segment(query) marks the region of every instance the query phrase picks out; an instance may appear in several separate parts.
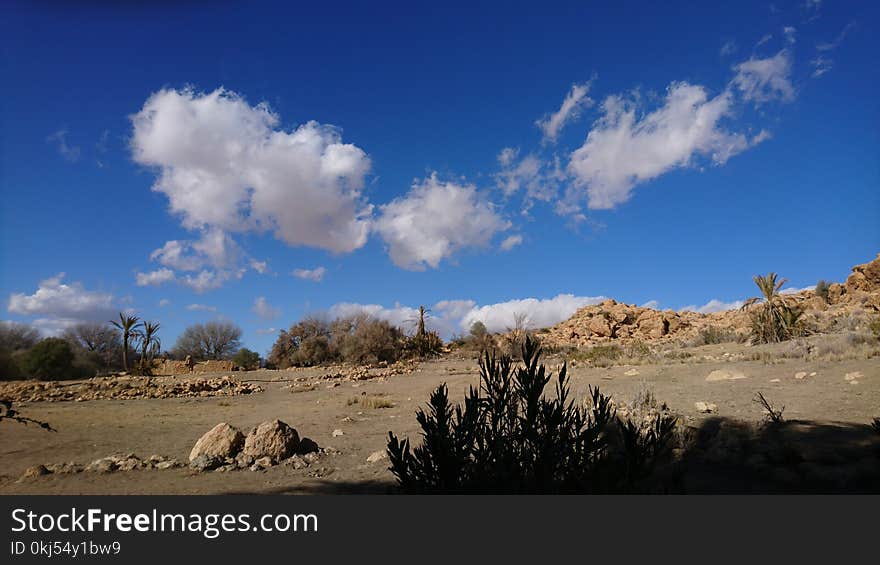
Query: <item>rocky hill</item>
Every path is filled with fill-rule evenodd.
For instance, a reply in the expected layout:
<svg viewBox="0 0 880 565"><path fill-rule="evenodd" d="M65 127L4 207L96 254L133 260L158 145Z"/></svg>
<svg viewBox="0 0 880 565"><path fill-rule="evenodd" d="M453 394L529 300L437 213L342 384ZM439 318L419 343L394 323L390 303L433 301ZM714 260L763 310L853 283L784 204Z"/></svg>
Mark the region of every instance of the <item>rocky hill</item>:
<svg viewBox="0 0 880 565"><path fill-rule="evenodd" d="M585 307L579 310L569 319L543 332L540 337L546 345L557 346L575 345L584 346L611 342L639 340L648 341L692 339L709 327L745 337L749 330L749 312L738 309L706 314L687 311L659 310L622 303L609 299L599 304ZM826 299L811 290L787 295L785 299L804 308L806 324L814 331L823 332L831 330L838 318L855 315L880 313L880 253L873 261L853 267L851 274L843 284L831 283Z"/></svg>

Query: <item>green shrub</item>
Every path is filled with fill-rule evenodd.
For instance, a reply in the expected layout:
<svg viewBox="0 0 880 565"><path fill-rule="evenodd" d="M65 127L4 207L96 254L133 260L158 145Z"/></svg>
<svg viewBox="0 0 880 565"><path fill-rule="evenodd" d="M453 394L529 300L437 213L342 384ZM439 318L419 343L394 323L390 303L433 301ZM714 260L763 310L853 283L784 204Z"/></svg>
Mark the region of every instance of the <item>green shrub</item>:
<svg viewBox="0 0 880 565"><path fill-rule="evenodd" d="M74 354L68 342L59 338L47 338L34 345L22 359L22 367L27 374L34 378L42 380L55 380L79 377L81 372L74 366Z"/></svg>
<svg viewBox="0 0 880 565"><path fill-rule="evenodd" d="M386 362L391 363L404 357L405 337L399 329L384 320L373 319L366 316L359 316L354 318L339 320L334 324L333 333L333 342L337 349L340 358L344 361L357 364Z"/></svg>
<svg viewBox="0 0 880 565"><path fill-rule="evenodd" d="M739 339L737 334L732 328L722 328L715 326L708 326L699 332L692 345L709 345L735 342Z"/></svg>
<svg viewBox="0 0 880 565"><path fill-rule="evenodd" d="M876 317L870 321L869 325L869 329L875 338L880 339L880 317Z"/></svg>
<svg viewBox="0 0 880 565"><path fill-rule="evenodd" d="M819 297L823 299L825 302L829 302L829 295L831 283L825 280L819 280L816 285L814 290L814 294Z"/></svg>
<svg viewBox="0 0 880 565"><path fill-rule="evenodd" d="M431 395L427 412L419 409L416 418L422 429L423 443L411 450L408 439L400 440L390 431L387 448L393 473L402 489L407 492L449 493L464 492L511 493L596 493L642 491L656 464L668 453L676 422L675 418L659 415L646 427L616 418L610 398L591 388L591 407L587 409L569 400L569 388L565 366L556 377L556 398L545 397L544 388L553 379L539 363L540 349L534 340L526 338L522 352L523 366L514 367L511 357L487 354L480 360L480 389L471 387L462 405L451 406L445 384L438 387Z"/></svg>
<svg viewBox="0 0 880 565"><path fill-rule="evenodd" d="M246 348L242 348L233 356L232 360L234 364L244 370L254 370L260 368L261 359L259 354Z"/></svg>

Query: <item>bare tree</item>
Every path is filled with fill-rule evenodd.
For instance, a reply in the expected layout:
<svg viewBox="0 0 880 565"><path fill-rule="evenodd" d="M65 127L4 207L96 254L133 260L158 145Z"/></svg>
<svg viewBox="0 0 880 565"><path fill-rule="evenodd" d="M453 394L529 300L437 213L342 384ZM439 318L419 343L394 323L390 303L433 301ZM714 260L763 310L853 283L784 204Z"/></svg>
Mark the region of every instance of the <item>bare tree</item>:
<svg viewBox="0 0 880 565"><path fill-rule="evenodd" d="M0 323L0 349L11 351L17 351L31 348L39 341L41 337L39 332L30 325L8 321L4 321Z"/></svg>
<svg viewBox="0 0 880 565"><path fill-rule="evenodd" d="M62 337L77 348L96 355L105 366L109 367L117 361L122 350L121 333L113 327L99 323L84 322L80 323L65 331Z"/></svg>
<svg viewBox="0 0 880 565"><path fill-rule="evenodd" d="M236 325L227 321L212 321L204 324L196 324L185 329L178 339L173 350L174 354L179 357L190 356L194 361L227 359L233 356L240 347L240 341L242 330Z"/></svg>

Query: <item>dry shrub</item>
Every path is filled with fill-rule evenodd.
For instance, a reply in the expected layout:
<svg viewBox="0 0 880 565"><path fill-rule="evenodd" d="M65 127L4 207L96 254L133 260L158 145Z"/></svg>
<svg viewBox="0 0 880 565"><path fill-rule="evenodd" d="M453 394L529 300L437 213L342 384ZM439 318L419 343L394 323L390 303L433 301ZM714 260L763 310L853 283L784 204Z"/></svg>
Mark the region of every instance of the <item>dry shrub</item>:
<svg viewBox="0 0 880 565"><path fill-rule="evenodd" d="M347 406L358 405L362 408L369 409L376 409L393 408L395 405L391 398L381 395L365 395L352 397L348 399Z"/></svg>

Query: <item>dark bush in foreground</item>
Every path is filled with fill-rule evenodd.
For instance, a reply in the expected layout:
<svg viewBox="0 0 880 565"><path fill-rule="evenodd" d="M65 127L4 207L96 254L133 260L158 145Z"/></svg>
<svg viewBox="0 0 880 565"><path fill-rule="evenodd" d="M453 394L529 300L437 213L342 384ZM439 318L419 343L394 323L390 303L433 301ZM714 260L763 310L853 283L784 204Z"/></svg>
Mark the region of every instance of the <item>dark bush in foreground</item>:
<svg viewBox="0 0 880 565"><path fill-rule="evenodd" d="M80 372L74 365L74 354L68 342L59 338L46 338L38 343L23 356L21 360L22 369L31 377L42 380L54 380L78 377Z"/></svg>
<svg viewBox="0 0 880 565"><path fill-rule="evenodd" d="M404 491L438 493L461 492L510 493L608 493L646 490L655 465L668 453L676 423L675 417L657 415L646 426L617 418L609 397L591 388L591 407L586 409L569 400L569 388L565 366L556 377L556 398L544 397L544 389L553 377L538 362L541 351L535 341L527 337L522 350L523 366L514 367L510 358L486 354L480 361L481 378L479 389L471 387L462 405L452 406L449 402L446 386L442 385L432 393L427 411L419 410L417 416L423 435L423 444L411 450L408 438L401 441L390 431L387 448L393 473Z"/></svg>

